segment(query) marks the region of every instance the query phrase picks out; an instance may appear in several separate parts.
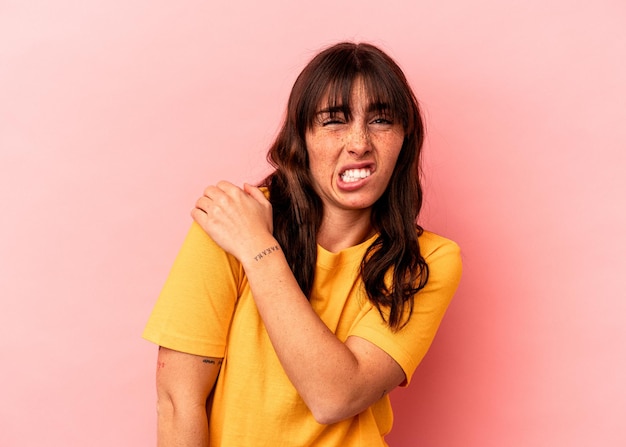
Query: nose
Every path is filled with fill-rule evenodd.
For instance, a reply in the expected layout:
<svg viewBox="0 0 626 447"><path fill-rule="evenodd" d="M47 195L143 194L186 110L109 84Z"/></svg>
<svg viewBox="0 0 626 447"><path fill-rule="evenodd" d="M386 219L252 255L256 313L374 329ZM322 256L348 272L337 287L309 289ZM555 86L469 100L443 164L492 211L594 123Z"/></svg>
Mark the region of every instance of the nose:
<svg viewBox="0 0 626 447"><path fill-rule="evenodd" d="M348 134L347 149L350 154L359 158L367 154L371 151L371 142L369 132L366 125L353 123Z"/></svg>

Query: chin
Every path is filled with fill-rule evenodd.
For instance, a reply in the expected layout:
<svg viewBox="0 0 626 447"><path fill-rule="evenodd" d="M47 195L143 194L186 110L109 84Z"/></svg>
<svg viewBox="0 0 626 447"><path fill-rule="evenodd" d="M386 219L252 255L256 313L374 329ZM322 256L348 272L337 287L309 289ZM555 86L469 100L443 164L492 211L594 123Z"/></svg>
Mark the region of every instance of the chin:
<svg viewBox="0 0 626 447"><path fill-rule="evenodd" d="M372 208L372 207L375 202L376 201L360 201L358 202L352 202L344 204L344 205L346 209L355 210L364 210Z"/></svg>

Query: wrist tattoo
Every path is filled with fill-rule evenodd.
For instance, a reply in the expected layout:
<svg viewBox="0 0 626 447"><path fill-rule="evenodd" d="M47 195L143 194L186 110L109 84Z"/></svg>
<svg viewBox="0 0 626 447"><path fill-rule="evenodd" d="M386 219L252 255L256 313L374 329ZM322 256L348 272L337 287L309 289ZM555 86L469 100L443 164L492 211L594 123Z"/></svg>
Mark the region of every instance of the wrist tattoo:
<svg viewBox="0 0 626 447"><path fill-rule="evenodd" d="M264 257L272 253L272 252L279 251L280 249L279 245L274 245L262 251L254 257L255 261L259 261L260 260Z"/></svg>

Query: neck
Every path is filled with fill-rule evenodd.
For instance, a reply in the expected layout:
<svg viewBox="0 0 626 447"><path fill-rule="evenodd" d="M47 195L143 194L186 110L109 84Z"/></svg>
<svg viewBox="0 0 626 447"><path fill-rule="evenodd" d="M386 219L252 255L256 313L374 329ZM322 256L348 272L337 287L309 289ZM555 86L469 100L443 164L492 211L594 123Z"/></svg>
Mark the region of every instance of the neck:
<svg viewBox="0 0 626 447"><path fill-rule="evenodd" d="M331 252L337 252L349 247L357 245L363 242L369 238L374 234L374 230L371 224L370 217L371 213L360 211L343 213L341 215L329 213L325 213L317 238L318 245Z"/></svg>

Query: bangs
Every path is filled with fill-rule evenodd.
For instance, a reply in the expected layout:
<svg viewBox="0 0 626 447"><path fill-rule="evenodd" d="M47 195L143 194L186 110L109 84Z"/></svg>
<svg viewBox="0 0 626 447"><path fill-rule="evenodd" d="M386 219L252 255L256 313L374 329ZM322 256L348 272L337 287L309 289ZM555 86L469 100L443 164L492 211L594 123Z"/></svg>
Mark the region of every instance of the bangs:
<svg viewBox="0 0 626 447"><path fill-rule="evenodd" d="M369 104L373 110L386 115L393 119L400 119L406 131L408 127L409 108L401 90L399 93L390 83L385 83L379 74L357 72L348 77L332 80L326 89L326 94L317 101L313 116L321 108L326 107L340 111L347 117L351 119L351 111L355 109L351 102L353 89L360 80L363 84L363 88Z"/></svg>
<svg viewBox="0 0 626 447"><path fill-rule="evenodd" d="M327 67L318 67L317 72L310 81L299 115L299 130L303 133L312 126L317 113L321 108L330 108L342 113L347 117L351 117L352 104L350 104L352 91L358 81L362 81L365 92L373 109L401 122L405 131L409 133L413 131L414 124L413 113L413 100L409 89L407 93L406 82L401 72L397 73L389 69L389 64L366 57L359 58L360 54L351 52L344 57L337 57L327 61Z"/></svg>

